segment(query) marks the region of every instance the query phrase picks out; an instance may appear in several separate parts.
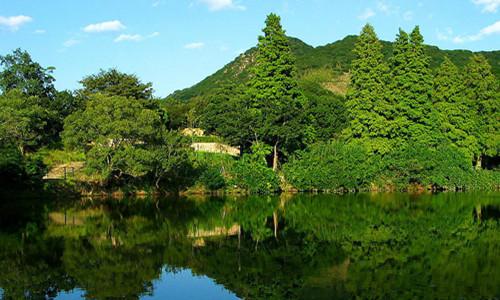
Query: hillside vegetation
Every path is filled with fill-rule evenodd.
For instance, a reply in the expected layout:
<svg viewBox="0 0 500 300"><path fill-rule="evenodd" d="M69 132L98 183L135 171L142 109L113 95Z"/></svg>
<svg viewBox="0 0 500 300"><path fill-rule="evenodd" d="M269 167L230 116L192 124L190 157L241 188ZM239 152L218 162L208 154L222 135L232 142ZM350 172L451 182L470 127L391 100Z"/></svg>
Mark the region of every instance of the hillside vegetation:
<svg viewBox="0 0 500 300"><path fill-rule="evenodd" d="M345 73L349 72L352 61L357 57L353 51L359 37L355 35L350 35L341 40L323 46L313 47L294 37L288 37L291 50L296 60L295 64L298 70L299 81L306 79L320 83L326 89L340 95L345 95L347 83ZM165 99L179 101L184 103L197 96L204 96L214 89L221 87L225 84L241 84L248 83L251 75L250 70L255 64L255 56L257 48L253 47L219 70L192 87L176 91ZM458 68L463 68L475 53L467 50L442 50L435 46L425 44L425 54L430 58L429 67L434 71L440 66L447 56ZM485 56L491 66L491 72L500 80L500 51L482 51L481 54ZM393 42L381 41L382 48L381 52L387 60L392 53ZM315 77L310 75L318 72L324 75L327 71L329 76Z"/></svg>
<svg viewBox="0 0 500 300"><path fill-rule="evenodd" d="M410 33L399 30L394 43L379 40L373 28L368 23L358 36L349 36L340 41L315 48L295 38L287 37L277 15L270 13L256 47L249 50L220 70L191 88L176 92L165 99L153 98L153 83L141 81L137 76L123 73L115 69L103 70L81 79L82 88L74 91L57 91L54 85L53 67L45 68L33 61L27 52L19 49L0 58L0 189L14 195L21 191L55 190L56 185L42 180L48 169L76 161L82 166L81 176L73 176L75 190L89 193L120 191L126 193L139 191L178 193L190 191L241 190L252 192L274 192L291 189L306 190L387 190L415 188L433 189L498 188L500 184L500 51L477 53L466 51L445 51L425 44L418 26ZM221 157L196 153L190 145L208 139L241 149L240 157ZM183 136L184 128L202 128L208 136L201 139Z"/></svg>

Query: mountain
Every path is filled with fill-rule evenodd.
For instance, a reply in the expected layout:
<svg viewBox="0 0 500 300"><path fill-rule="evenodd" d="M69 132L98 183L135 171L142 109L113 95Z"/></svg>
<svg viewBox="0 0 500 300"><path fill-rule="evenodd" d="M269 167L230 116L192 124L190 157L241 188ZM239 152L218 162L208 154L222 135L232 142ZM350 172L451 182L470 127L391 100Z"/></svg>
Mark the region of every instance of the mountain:
<svg viewBox="0 0 500 300"><path fill-rule="evenodd" d="M313 47L294 37L289 37L290 47L296 59L296 63L299 73L299 79L304 78L320 83L326 89L342 95L349 81L348 72L352 61L355 57L353 50L358 37L354 35L350 35L341 40L323 46ZM249 81L251 68L255 62L256 47L253 47L219 70L192 87L176 91L165 100L177 100L184 103L197 96L202 96L226 83L243 84ZM426 45L426 52L430 59L430 69L436 69L443 61L445 56L461 68L467 64L474 52L466 50L442 50L435 46ZM486 57L492 67L492 71L500 80L500 51L480 52ZM382 52L387 59L392 53L392 42L382 41Z"/></svg>

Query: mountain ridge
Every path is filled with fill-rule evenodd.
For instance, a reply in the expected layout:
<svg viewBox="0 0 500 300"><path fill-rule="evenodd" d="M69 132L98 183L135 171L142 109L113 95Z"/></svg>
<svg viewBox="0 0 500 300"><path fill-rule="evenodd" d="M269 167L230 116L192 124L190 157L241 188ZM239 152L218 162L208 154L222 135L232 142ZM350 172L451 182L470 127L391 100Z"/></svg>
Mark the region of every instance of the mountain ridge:
<svg viewBox="0 0 500 300"><path fill-rule="evenodd" d="M355 57L355 53L352 51L358 39L358 35L348 35L343 39L321 46L314 47L295 37L289 37L290 47L296 59L296 65L298 70L299 76L311 70L326 69L336 70L340 76L345 73L349 72L351 62ZM251 76L250 70L255 61L256 45L241 54L222 68L193 86L180 90L174 92L165 98L167 100L175 100L186 103L192 98L205 95L214 89L226 84L244 84L248 82ZM492 51L481 51L475 52L468 50L444 50L432 45L425 45L426 54L431 58L429 62L431 70L437 69L444 60L445 56L449 58L457 67L462 68L466 65L470 57L474 54L480 53L484 55L492 67L491 72L500 80L500 50ZM391 55L393 43L388 41L381 41L382 47L381 51L386 59ZM342 82L346 80L332 77L330 84L331 88L324 88L335 92L342 95L343 86L339 87L335 86L334 82L338 81Z"/></svg>

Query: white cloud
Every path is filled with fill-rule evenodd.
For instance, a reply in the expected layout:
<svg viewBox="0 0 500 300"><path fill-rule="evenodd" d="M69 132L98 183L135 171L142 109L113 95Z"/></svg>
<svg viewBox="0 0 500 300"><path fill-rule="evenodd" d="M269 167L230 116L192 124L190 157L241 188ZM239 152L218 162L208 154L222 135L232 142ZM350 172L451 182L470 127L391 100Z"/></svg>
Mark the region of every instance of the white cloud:
<svg viewBox="0 0 500 300"><path fill-rule="evenodd" d="M377 4L377 8L381 11L387 14L391 14L390 13L388 6L382 3L383 2L378 2Z"/></svg>
<svg viewBox="0 0 500 300"><path fill-rule="evenodd" d="M202 47L206 44L202 42L197 42L199 43L192 43L188 44L183 47L185 49L197 49Z"/></svg>
<svg viewBox="0 0 500 300"><path fill-rule="evenodd" d="M33 32L36 34L45 34L46 32L46 30L44 30L38 29Z"/></svg>
<svg viewBox="0 0 500 300"><path fill-rule="evenodd" d="M229 51L229 47L225 46L221 46L220 49L222 51Z"/></svg>
<svg viewBox="0 0 500 300"><path fill-rule="evenodd" d="M481 39L482 37L478 35L471 35L469 36L457 36L451 39L454 43L459 44L460 44L468 42L473 42Z"/></svg>
<svg viewBox="0 0 500 300"><path fill-rule="evenodd" d="M459 44L481 40L486 36L496 34L500 34L500 21L495 23L480 30L477 34L473 35L459 35L455 37L452 37L453 33L451 29L447 27L446 33L438 32L437 31L438 39L443 40L450 40L455 43Z"/></svg>
<svg viewBox="0 0 500 300"><path fill-rule="evenodd" d="M153 3L152 6L155 7L159 6L160 4L164 4L167 2L163 1L157 1Z"/></svg>
<svg viewBox="0 0 500 300"><path fill-rule="evenodd" d="M483 12L497 12L497 9L500 5L500 0L472 0L473 3L480 6L483 6Z"/></svg>
<svg viewBox="0 0 500 300"><path fill-rule="evenodd" d="M138 34L136 35L124 34L122 34L114 40L115 42L128 41L133 41L138 42L144 40L144 37Z"/></svg>
<svg viewBox="0 0 500 300"><path fill-rule="evenodd" d="M68 48L73 46L81 42L78 40L71 39L63 43L64 48Z"/></svg>
<svg viewBox="0 0 500 300"><path fill-rule="evenodd" d="M450 37L439 31L436 32L438 40L445 40L445 41L450 39Z"/></svg>
<svg viewBox="0 0 500 300"><path fill-rule="evenodd" d="M357 17L359 18L357 19L366 20L374 16L375 16L375 12L370 8L367 8L363 14Z"/></svg>
<svg viewBox="0 0 500 300"><path fill-rule="evenodd" d="M247 8L246 7L239 5L235 5L232 0L198 0L199 2L207 4L210 11L215 11L225 9L231 9L244 10Z"/></svg>
<svg viewBox="0 0 500 300"><path fill-rule="evenodd" d="M104 22L96 24L92 24L85 27L83 30L87 32L97 32L114 31L118 31L126 28L120 21L116 20L114 21Z"/></svg>
<svg viewBox="0 0 500 300"><path fill-rule="evenodd" d="M24 25L26 23L32 22L33 20L32 18L27 16L21 15L17 16L6 17L0 16L0 24L4 26L9 30L13 32L18 31L20 26Z"/></svg>
<svg viewBox="0 0 500 300"><path fill-rule="evenodd" d="M495 33L500 33L500 21L499 21L494 24L486 27L481 30L479 34L482 36L486 35L497 34Z"/></svg>
<svg viewBox="0 0 500 300"><path fill-rule="evenodd" d="M409 21L411 21L413 18L413 12L407 11L409 12L406 12L403 16L404 20Z"/></svg>
<svg viewBox="0 0 500 300"><path fill-rule="evenodd" d="M159 34L158 32L154 32L153 34L146 36L145 37L139 34L134 35L126 34L122 34L114 40L115 42L130 41L138 42L151 38L158 36Z"/></svg>

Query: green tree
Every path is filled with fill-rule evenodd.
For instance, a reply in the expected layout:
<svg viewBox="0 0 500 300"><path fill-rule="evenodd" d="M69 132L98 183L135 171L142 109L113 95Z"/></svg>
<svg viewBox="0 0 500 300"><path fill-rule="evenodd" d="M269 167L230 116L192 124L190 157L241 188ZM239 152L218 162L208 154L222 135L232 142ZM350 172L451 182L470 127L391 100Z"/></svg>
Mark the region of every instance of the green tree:
<svg viewBox="0 0 500 300"><path fill-rule="evenodd" d="M256 193L267 193L279 191L280 187L279 185L280 181L277 173L267 167L266 156L271 153L272 147L266 144L256 142L251 145L251 152L248 154L244 154L240 160L235 165L235 171L234 169L236 184L239 186Z"/></svg>
<svg viewBox="0 0 500 300"><path fill-rule="evenodd" d="M497 156L500 151L500 100L499 83L491 72L491 67L483 55L475 55L470 58L470 62L466 65L465 70L464 80L466 101L470 111L471 116L474 121L473 135L478 139L479 148L479 153L477 159L477 168L481 167L482 156Z"/></svg>
<svg viewBox="0 0 500 300"><path fill-rule="evenodd" d="M248 129L248 125L253 121L249 118L248 109L246 105L246 95L243 87L234 85L225 85L207 96L209 103L202 117L202 126L209 133L214 133L223 138L231 144L244 146L250 143L252 138Z"/></svg>
<svg viewBox="0 0 500 300"><path fill-rule="evenodd" d="M49 104L45 103L44 107L49 108L51 100L55 99L56 90L53 84L55 80L51 74L55 68L52 67L42 68L39 63L32 61L31 57L29 53L18 48L11 54L3 56L0 56L0 64L3 68L3 70L0 74L0 88L3 93L16 89L20 90L28 96L38 96L41 103L48 101Z"/></svg>
<svg viewBox="0 0 500 300"><path fill-rule="evenodd" d="M417 25L410 35L410 36L401 29L393 46L393 55L390 59L391 76L390 93L389 99L395 110L392 119L394 122L392 127L393 131L392 136L395 140L397 146L404 148L407 142L418 143L424 146L436 146L440 138L438 128L440 123L439 116L432 106L430 97L431 97L433 78L430 72L429 65L429 57L425 54L423 42L423 38Z"/></svg>
<svg viewBox="0 0 500 300"><path fill-rule="evenodd" d="M299 82L302 93L307 100L307 106L305 109L305 113L310 120L307 129L312 131L313 136L312 141L326 141L338 137L347 124L345 98L330 91L325 89L317 82L307 80Z"/></svg>
<svg viewBox="0 0 500 300"><path fill-rule="evenodd" d="M137 181L146 180L152 180L157 188L161 188L161 181L167 181L168 185L176 187L184 185L183 178L189 177L190 167L186 153L188 148L184 139L176 132L167 132L159 114L155 111L147 108L145 104L146 100L99 94L90 95L84 111L79 111L69 116L65 121L64 131L62 133L63 141L69 148L80 148L85 150L87 154L87 162L86 169L89 175L93 176L105 185L113 183L118 185L129 179Z"/></svg>
<svg viewBox="0 0 500 300"><path fill-rule="evenodd" d="M475 126L475 121L471 110L468 106L464 92L463 79L457 67L446 56L444 61L434 77L434 83L432 99L434 108L440 113L442 120L441 127L441 131L449 141L457 147L472 161L473 157L477 156L479 150L477 138L473 134L473 130Z"/></svg>
<svg viewBox="0 0 500 300"><path fill-rule="evenodd" d="M133 98L128 98L120 96L111 96L98 94L90 96L86 109L69 116L66 120L62 135L64 143L70 147L78 147L87 150L87 169L89 173L106 182L114 178L118 180L125 176L137 177L145 175L148 171L146 162L152 160L152 154L144 149L146 145L155 141L160 135L162 126L161 119L157 113L144 107L142 103Z"/></svg>
<svg viewBox="0 0 500 300"><path fill-rule="evenodd" d="M88 97L89 94L100 93L117 96L132 97L136 99L152 99L153 90L152 87L152 83L142 83L137 76L119 72L119 71L114 68L113 69L105 70L101 69L98 73L84 77L80 82L84 87L80 92Z"/></svg>
<svg viewBox="0 0 500 300"><path fill-rule="evenodd" d="M81 98L77 97L76 94L69 90L57 91L56 96L54 103L54 109L58 112L60 117L62 121L68 116L78 110L82 108ZM61 129L62 131L62 126Z"/></svg>
<svg viewBox="0 0 500 300"><path fill-rule="evenodd" d="M152 154L152 158L148 161L146 166L157 190L163 187L174 192L178 192L184 188L189 186L194 183L196 171L193 166L187 154L191 151L189 140L184 137L182 133L173 130L169 131L162 129L160 136L156 143L147 144L146 150Z"/></svg>
<svg viewBox="0 0 500 300"><path fill-rule="evenodd" d="M302 136L302 112L305 100L300 91L295 77L296 73L295 60L291 52L288 39L280 23L280 17L272 13L265 20L266 26L263 30L265 36L259 36L256 57L256 65L252 70L253 76L250 82L249 94L250 98L250 113L254 123L250 127L256 138L256 142L262 141L274 147L273 170L277 170L279 148L283 146L291 149Z"/></svg>
<svg viewBox="0 0 500 300"><path fill-rule="evenodd" d="M56 112L52 114L52 118L43 120L47 123L43 125L45 132L39 132L43 137L42 139L44 143L48 143L56 139L58 134L62 128L63 118L65 117L64 112L64 106L58 104L63 99L59 93L55 88L53 83L55 80L51 74L55 68L52 67L44 68L38 63L33 61L29 53L18 48L11 54L0 57L0 65L4 68L0 73L0 90L4 95L16 89L26 95L25 99L31 99L29 105L36 105L44 109Z"/></svg>
<svg viewBox="0 0 500 300"><path fill-rule="evenodd" d="M18 89L14 89L0 96L0 142L5 145L15 145L20 151L24 155L27 149L35 150L43 144L51 139L55 133L51 130L50 125L57 117L55 112L47 109L38 105L40 99L35 96L28 96Z"/></svg>
<svg viewBox="0 0 500 300"><path fill-rule="evenodd" d="M390 130L392 126L388 120L393 110L387 99L387 89L389 69L385 62L381 50L382 46L371 25L368 24L364 26L354 50L357 57L352 63L350 78L351 82L346 93L346 105L348 113L348 126L344 132L344 136L349 140L354 139L360 140L369 147L371 151L383 154L389 152L392 148L390 136Z"/></svg>

